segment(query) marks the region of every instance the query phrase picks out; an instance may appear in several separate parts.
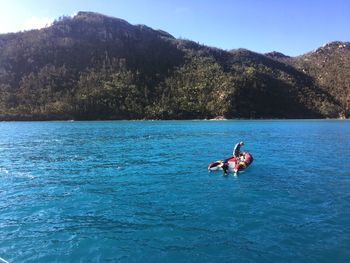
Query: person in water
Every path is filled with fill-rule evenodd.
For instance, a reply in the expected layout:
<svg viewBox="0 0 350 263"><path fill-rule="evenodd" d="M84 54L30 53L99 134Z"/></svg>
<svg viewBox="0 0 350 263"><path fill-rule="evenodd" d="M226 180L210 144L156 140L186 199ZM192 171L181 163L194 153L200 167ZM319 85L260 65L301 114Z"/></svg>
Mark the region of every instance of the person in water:
<svg viewBox="0 0 350 263"><path fill-rule="evenodd" d="M233 156L238 157L236 158L240 157L241 153L240 149L242 145L243 147L244 143L243 141L242 141L238 143L234 146L233 155Z"/></svg>
<svg viewBox="0 0 350 263"><path fill-rule="evenodd" d="M228 173L228 161L226 161L230 158L226 159L225 159L222 164L223 174L223 175L227 175Z"/></svg>

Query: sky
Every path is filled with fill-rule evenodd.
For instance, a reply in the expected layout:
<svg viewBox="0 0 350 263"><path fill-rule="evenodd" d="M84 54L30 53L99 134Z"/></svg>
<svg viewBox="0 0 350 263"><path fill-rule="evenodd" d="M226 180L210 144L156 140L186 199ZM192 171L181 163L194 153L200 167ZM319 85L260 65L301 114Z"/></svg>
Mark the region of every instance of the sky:
<svg viewBox="0 0 350 263"><path fill-rule="evenodd" d="M350 0L195 0L82 0L0 0L0 33L15 32L48 26L55 19L64 15L72 16L79 11L92 11L123 19L132 24L144 24L155 29L161 29L178 38L186 38L210 46L226 49L244 48L261 53L276 51L292 56L297 56L315 49L330 41L350 41Z"/></svg>

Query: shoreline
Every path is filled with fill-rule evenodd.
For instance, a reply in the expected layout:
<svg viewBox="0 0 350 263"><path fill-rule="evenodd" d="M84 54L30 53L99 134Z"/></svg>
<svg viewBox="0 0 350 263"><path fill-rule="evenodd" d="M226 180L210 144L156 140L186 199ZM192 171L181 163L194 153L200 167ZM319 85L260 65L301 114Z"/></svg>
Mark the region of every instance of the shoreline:
<svg viewBox="0 0 350 263"><path fill-rule="evenodd" d="M147 122L162 121L202 121L215 122L238 121L327 121L325 120L334 121L349 121L350 118L257 118L253 119L247 118L233 118L231 119L35 119L31 120L15 119L0 119L0 123L3 122L95 122L130 121L143 121Z"/></svg>

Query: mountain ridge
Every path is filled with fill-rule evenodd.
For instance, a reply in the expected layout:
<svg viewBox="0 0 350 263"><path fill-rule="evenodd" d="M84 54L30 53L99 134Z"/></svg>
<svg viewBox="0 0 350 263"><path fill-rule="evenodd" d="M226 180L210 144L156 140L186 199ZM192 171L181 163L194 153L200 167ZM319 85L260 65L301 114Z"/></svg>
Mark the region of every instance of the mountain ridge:
<svg viewBox="0 0 350 263"><path fill-rule="evenodd" d="M85 119L173 119L212 118L218 116L224 116L230 118L336 118L349 116L350 77L348 73L350 62L349 42L336 41L297 57L290 57L278 52L262 54L244 49L237 49L228 51L199 44L191 40L177 39L163 30L156 30L144 25L132 25L125 20L91 12L79 12L75 17L60 17L49 27L43 29L0 35L0 120ZM334 79L327 75L328 68L333 71ZM319 63L324 57L328 57L323 67ZM341 68L337 67L341 60Z"/></svg>

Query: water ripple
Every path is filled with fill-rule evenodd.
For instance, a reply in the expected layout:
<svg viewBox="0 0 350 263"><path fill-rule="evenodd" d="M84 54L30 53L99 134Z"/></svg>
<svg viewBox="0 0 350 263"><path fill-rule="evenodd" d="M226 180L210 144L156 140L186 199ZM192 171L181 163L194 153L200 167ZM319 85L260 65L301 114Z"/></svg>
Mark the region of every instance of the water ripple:
<svg viewBox="0 0 350 263"><path fill-rule="evenodd" d="M205 121L127 122L0 122L0 225L1 229L0 256L12 262L232 262L328 262L332 261L347 262L350 257L349 247L350 241L350 168L347 158L350 154L350 122L312 121L236 121L214 122ZM219 173L208 173L206 169L208 163L229 155L235 141L246 140L245 148L251 151L255 158L253 165L238 177L224 177ZM337 161L333 163L330 153L337 154Z"/></svg>

